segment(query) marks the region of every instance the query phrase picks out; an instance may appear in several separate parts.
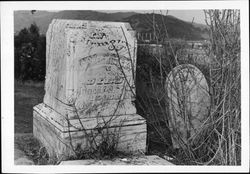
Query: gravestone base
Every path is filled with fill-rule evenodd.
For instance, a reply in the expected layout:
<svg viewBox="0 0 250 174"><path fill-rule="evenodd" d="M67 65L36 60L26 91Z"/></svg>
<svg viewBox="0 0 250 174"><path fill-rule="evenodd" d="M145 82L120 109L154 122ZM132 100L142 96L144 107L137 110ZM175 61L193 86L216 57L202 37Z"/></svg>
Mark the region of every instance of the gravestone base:
<svg viewBox="0 0 250 174"><path fill-rule="evenodd" d="M94 140L98 146L103 142L107 136L109 141L114 137L115 141L113 142L117 144L117 151L121 151L127 153L144 153L146 150L146 122L144 118L137 114L124 115L112 116L101 116L89 118L85 118L73 119L69 120L64 117L59 113L55 111L45 104L41 103L33 108L33 133L36 138L40 141L47 150L50 156L50 157L55 156L60 159L66 159L70 156L75 154L73 150L80 146L82 150L90 149L94 144L89 143Z"/></svg>

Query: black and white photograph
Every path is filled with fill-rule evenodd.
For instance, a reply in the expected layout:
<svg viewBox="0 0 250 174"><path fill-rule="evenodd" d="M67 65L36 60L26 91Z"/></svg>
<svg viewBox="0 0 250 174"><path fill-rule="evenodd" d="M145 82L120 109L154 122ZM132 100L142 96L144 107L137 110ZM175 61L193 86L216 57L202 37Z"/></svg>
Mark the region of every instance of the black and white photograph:
<svg viewBox="0 0 250 174"><path fill-rule="evenodd" d="M177 172L249 172L249 6L249 2L245 0L231 1L78 1L1 2L1 110L2 164L4 173L70 173Z"/></svg>

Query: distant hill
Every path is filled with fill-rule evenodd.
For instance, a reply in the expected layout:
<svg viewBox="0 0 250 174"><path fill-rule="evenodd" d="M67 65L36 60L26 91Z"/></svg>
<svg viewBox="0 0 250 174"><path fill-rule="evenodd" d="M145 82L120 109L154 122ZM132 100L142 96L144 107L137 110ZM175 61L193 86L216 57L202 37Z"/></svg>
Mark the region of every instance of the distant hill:
<svg viewBox="0 0 250 174"><path fill-rule="evenodd" d="M47 29L49 25L53 19L68 19L89 20L108 21L112 21L129 22L133 28L138 32L146 33L144 32L153 32L153 26L152 24L153 14L144 14L132 12L126 12L108 13L86 10L87 11L68 10L64 11L55 12L43 11L37 11L33 14L29 11L14 11L14 31L16 35L22 28L28 28L34 21L40 29L40 34L46 34ZM172 16L163 16L159 14L155 14L154 19L155 17L155 22L159 27L161 32L164 32L164 27L161 22L164 21L167 27L168 31L170 37L177 38L184 38L194 40L198 40L206 38L205 31L201 24L194 25L190 23L181 20Z"/></svg>
<svg viewBox="0 0 250 174"><path fill-rule="evenodd" d="M175 38L191 40L200 40L205 39L204 34L208 30L205 30L196 25L196 26L191 23L187 22L184 21L172 16L166 15L168 16L164 16L160 14L156 14L150 13L152 14L137 14L129 17L124 20L128 21L135 30L142 33L148 33L156 31L157 33L161 33L163 36L166 32L165 33L165 28L166 26L167 30L168 33L171 38ZM153 21L154 21L155 29L154 29L153 25Z"/></svg>
<svg viewBox="0 0 250 174"><path fill-rule="evenodd" d="M137 13L132 12L125 12L111 13L107 13L85 10L87 11L81 11L73 10L75 11L68 10L64 11L55 12L41 11L36 11L32 16L31 11L15 11L14 14L14 31L15 33L19 32L22 28L28 27L34 22L36 23L40 30L40 34L45 34L47 30L49 25L53 19L70 19L85 20L89 20L110 21L122 21L122 19L135 14Z"/></svg>

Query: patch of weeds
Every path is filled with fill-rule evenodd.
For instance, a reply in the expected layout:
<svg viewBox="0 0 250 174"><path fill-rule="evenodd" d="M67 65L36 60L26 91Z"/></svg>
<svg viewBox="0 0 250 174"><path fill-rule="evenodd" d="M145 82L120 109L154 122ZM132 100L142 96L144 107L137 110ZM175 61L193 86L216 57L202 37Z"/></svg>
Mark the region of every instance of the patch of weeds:
<svg viewBox="0 0 250 174"><path fill-rule="evenodd" d="M102 135L102 138L100 143L98 143L98 146L90 148L83 149L79 143L75 149L75 155L68 158L68 160L82 160L86 159L103 160L114 160L117 158L124 158L132 156L132 155L133 154L120 151L117 150L118 141L116 133L112 134Z"/></svg>

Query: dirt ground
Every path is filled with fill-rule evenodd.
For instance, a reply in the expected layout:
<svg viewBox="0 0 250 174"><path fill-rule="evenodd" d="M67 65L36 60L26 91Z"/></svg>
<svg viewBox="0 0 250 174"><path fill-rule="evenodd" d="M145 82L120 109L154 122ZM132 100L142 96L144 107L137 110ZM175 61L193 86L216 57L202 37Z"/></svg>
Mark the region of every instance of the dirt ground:
<svg viewBox="0 0 250 174"><path fill-rule="evenodd" d="M15 147L15 164L20 165L46 164L47 162L46 158L42 157L41 148L39 143L33 136L33 106L37 105L43 101L44 91L44 83L36 83L32 82L23 84L23 83L15 81L14 92L14 107L15 137L14 141Z"/></svg>

